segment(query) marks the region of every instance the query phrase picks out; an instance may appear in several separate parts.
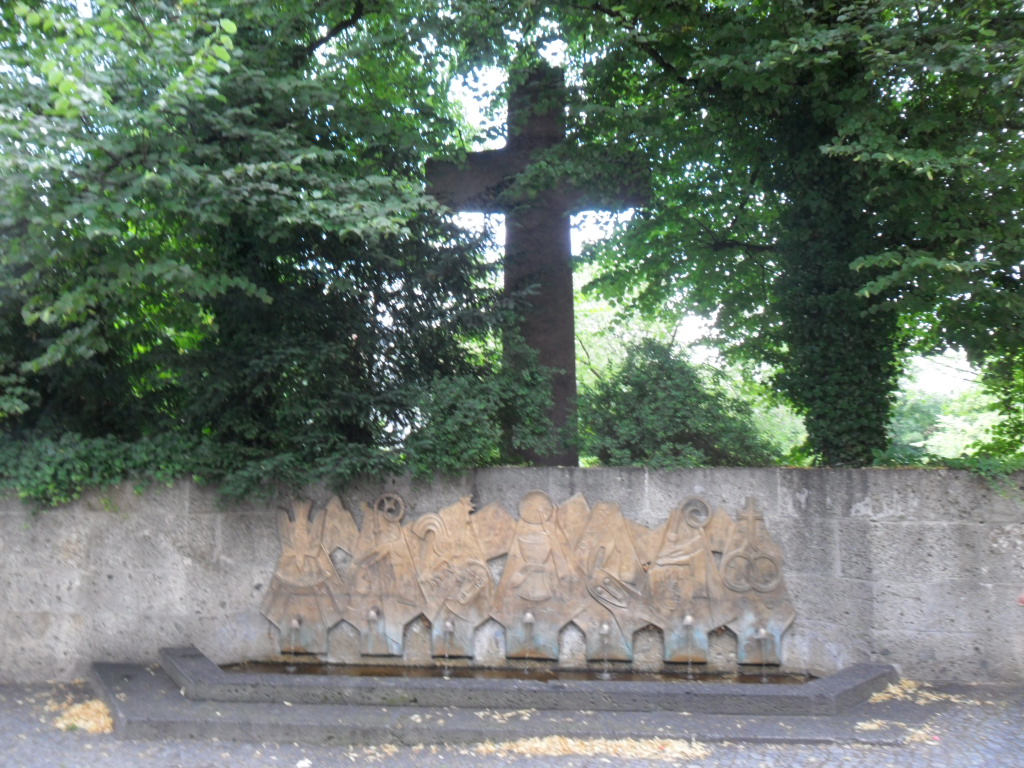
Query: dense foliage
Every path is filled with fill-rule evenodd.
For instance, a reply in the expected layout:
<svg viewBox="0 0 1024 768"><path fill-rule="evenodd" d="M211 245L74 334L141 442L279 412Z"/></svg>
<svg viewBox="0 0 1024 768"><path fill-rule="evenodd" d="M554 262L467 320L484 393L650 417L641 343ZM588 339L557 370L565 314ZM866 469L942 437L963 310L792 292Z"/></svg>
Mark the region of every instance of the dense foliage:
<svg viewBox="0 0 1024 768"><path fill-rule="evenodd" d="M630 347L621 365L581 393L582 452L596 457L602 465L645 466L658 469L701 466L758 466L772 463L780 458L777 450L754 430L752 409L747 403L726 393L710 376L711 371L702 371L672 350L669 344L647 341Z"/></svg>
<svg viewBox="0 0 1024 768"><path fill-rule="evenodd" d="M271 481L299 484L430 463L407 453L408 447L434 445L438 431L432 392L479 381L488 394L445 403L446 414L468 409L485 435L492 424L532 410L511 405L514 397L543 398L543 387L490 382L500 374L500 356L490 350L499 320L491 277L475 242L449 224L418 180L422 158L457 134L459 123L436 80L447 70L416 21L414 8L370 14L361 2L327 9L317 2L277 4L227 1L202 3L98 2L90 18L58 4L19 4L5 13L0 68L0 241L0 316L4 474L27 493L50 503L66 500L82 486L130 475L197 474L242 493ZM494 445L473 451L474 463L497 461Z"/></svg>
<svg viewBox="0 0 1024 768"><path fill-rule="evenodd" d="M480 249L423 190L424 158L459 155L471 134L447 96L452 78L482 63L506 66L513 85L553 41L564 47L572 90L568 142L544 158L536 177L569 171L589 182L638 164L651 169L652 199L620 236L594 251L594 290L613 302L664 317L694 311L713 318L730 354L774 371L772 382L805 417L810 451L820 464L863 465L885 450L894 391L907 353L952 345L967 349L1003 413L990 450L1018 454L1024 441L1024 277L1021 272L1024 146L1024 15L1017 0L783 0L496 4L482 0L422 1L94 0L87 15L70 0L19 0L0 7L0 476L28 496L57 504L88 486L130 477L200 476L241 494L269 482L306 483L409 468L423 472L495 463L545 440L546 377L513 348L500 349L516 297L499 298ZM751 463L773 459L734 422L738 407L662 347L639 347L590 394L584 438L607 461ZM644 408L619 409L625 392ZM621 430L606 418L618 408Z"/></svg>
<svg viewBox="0 0 1024 768"><path fill-rule="evenodd" d="M1022 343L1022 193L1018 177L1024 158L1020 80L1024 65L1024 17L1018 3L1007 0L913 3L902 0L764 0L740 3L624 1L613 5L574 5L561 17L574 59L584 78L582 135L615 136L644 148L654 170L655 200L620 241L599 254L603 273L595 285L604 295L654 312L695 310L713 317L736 353L777 366L777 384L806 416L811 448L823 464L866 464L884 446L891 398L906 351L950 344L966 347L976 360L988 359L1007 411L1019 395L1020 366L1011 359Z"/></svg>

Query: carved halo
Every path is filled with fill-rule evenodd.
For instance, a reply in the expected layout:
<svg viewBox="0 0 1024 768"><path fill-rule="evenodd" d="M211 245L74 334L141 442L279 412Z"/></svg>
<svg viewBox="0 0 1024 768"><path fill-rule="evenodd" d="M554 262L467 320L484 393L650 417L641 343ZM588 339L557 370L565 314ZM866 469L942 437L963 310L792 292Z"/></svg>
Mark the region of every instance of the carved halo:
<svg viewBox="0 0 1024 768"><path fill-rule="evenodd" d="M378 497L374 503L374 509L387 520L395 522L401 522L405 513L405 504L403 499L398 494L386 493Z"/></svg>

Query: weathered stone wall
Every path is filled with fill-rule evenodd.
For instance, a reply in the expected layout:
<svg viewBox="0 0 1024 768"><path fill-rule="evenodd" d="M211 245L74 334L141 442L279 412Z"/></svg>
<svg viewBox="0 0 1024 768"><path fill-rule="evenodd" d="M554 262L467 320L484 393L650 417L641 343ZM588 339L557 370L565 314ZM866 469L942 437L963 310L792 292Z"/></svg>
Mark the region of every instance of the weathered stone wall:
<svg viewBox="0 0 1024 768"><path fill-rule="evenodd" d="M429 483L401 479L346 489L340 496L359 521L360 502L370 502L384 491L402 493L411 516L437 511L470 493L479 507L495 501L514 513L521 496L532 489L544 490L558 503L581 491L590 503L616 501L627 515L652 528L661 524L680 501L696 494L736 515L751 495L764 513L766 528L786 556L785 578L798 617L782 642L785 667L829 671L863 660L896 663L905 675L922 679L1024 681L1024 608L1016 603L1024 581L1024 476L1018 476L1010 489L997 492L976 476L956 471L880 470L701 469L673 472L603 469L493 469ZM63 509L33 515L16 501L0 501L0 682L82 678L92 660L154 661L159 647L193 643L218 662L263 657L275 651L275 630L258 612L280 552L274 502L221 508L212 491L184 483L138 495L129 486L95 494ZM330 493L311 492L316 503L325 503Z"/></svg>

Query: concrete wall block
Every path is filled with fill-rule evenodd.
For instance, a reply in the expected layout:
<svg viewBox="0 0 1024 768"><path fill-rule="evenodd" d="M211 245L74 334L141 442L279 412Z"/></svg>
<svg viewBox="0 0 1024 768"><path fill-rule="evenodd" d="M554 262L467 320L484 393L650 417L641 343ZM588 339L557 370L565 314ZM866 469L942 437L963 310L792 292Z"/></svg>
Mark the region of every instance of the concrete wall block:
<svg viewBox="0 0 1024 768"><path fill-rule="evenodd" d="M890 522L919 520L965 522L978 521L979 498L987 498L988 490L977 483L978 479L968 473L943 470L876 470L819 469L815 470L783 470L782 484L788 488L796 504L814 514Z"/></svg>
<svg viewBox="0 0 1024 768"><path fill-rule="evenodd" d="M871 537L872 523L866 520L849 518L836 520L836 554L838 575L844 578L865 581L871 581L874 575L874 556Z"/></svg>
<svg viewBox="0 0 1024 768"><path fill-rule="evenodd" d="M0 684L11 682L15 682L15 670L18 666L15 661L11 656L11 647L9 643L5 642L0 642ZM38 682L44 678L36 678L33 680L26 678L16 680L19 682ZM61 679L55 677L51 679ZM72 679L69 677L63 679Z"/></svg>
<svg viewBox="0 0 1024 768"><path fill-rule="evenodd" d="M44 642L53 629L55 623L61 620L62 614L52 611L14 611L5 621L5 639L11 648L24 652L33 649L39 644Z"/></svg>
<svg viewBox="0 0 1024 768"><path fill-rule="evenodd" d="M668 517L671 507L658 508L659 500L652 505L648 496L650 473L642 468L615 468L608 472L596 472L591 469L572 469L570 475L570 496L576 493L582 493L591 507L600 502L617 503L626 516L652 528L658 526ZM567 499L555 499L556 503L563 502Z"/></svg>
<svg viewBox="0 0 1024 768"><path fill-rule="evenodd" d="M866 637L851 637L839 624L798 618L785 636L782 644L783 654L783 667L795 671L806 671L815 674L826 674L849 665L866 661L870 656L870 640Z"/></svg>
<svg viewBox="0 0 1024 768"><path fill-rule="evenodd" d="M216 518L217 524L216 557L214 567L222 569L246 569L264 565L272 569L281 551L278 526L278 511L272 508L267 508L257 512L242 514L235 510L226 511Z"/></svg>
<svg viewBox="0 0 1024 768"><path fill-rule="evenodd" d="M1024 520L1019 522L987 525L983 527L983 556L980 569L982 579L998 582L1020 583L1024 587Z"/></svg>
<svg viewBox="0 0 1024 768"><path fill-rule="evenodd" d="M876 581L929 583L939 581L980 580L983 554L983 530L980 525L966 523L893 522L889 523L872 523L870 530L873 576Z"/></svg>
<svg viewBox="0 0 1024 768"><path fill-rule="evenodd" d="M92 529L93 515L71 511L55 511L46 511L35 514L29 512L13 513L0 516L0 557L5 566L11 568L29 568L41 566L49 562L58 563L69 568L85 568L89 559L89 540Z"/></svg>
<svg viewBox="0 0 1024 768"><path fill-rule="evenodd" d="M493 503L497 503L516 516L520 498L532 490L542 490L549 494L556 503L560 503L572 496L575 491L574 473L579 470L570 470L566 468L530 468L511 467L507 468L490 468L477 471L471 489L474 501L478 508Z"/></svg>
<svg viewBox="0 0 1024 768"><path fill-rule="evenodd" d="M897 664L902 676L914 679L938 681L1021 680L1024 676L1020 668L1012 669L1008 664L985 657L988 633L980 632L949 632L935 633L910 630L885 630L876 633L873 661Z"/></svg>
<svg viewBox="0 0 1024 768"><path fill-rule="evenodd" d="M853 516L875 521L894 522L914 520L925 520L948 521L955 518L948 512L948 501L941 491L937 493L934 479L925 472L905 469L906 475L895 476L897 473L875 473L870 476L865 503L852 509Z"/></svg>
<svg viewBox="0 0 1024 768"><path fill-rule="evenodd" d="M183 612L196 616L220 615L239 612L249 609L258 610L264 598L273 573L273 564L262 569L223 570L218 572L189 573L186 578L185 589L187 596Z"/></svg>
<svg viewBox="0 0 1024 768"><path fill-rule="evenodd" d="M866 475L870 480L870 497L875 500L870 518L881 521L926 521L971 523L1020 521L1024 505L1024 494L1015 494L1012 489L1024 483L1024 472L1008 480L1009 494L977 475L965 471L949 470L906 470L892 471L872 470Z"/></svg>
<svg viewBox="0 0 1024 768"><path fill-rule="evenodd" d="M36 682L56 680L64 681L83 678L88 667L88 645L82 642L85 618L79 614L70 614L47 611L15 612L4 619L4 636L2 642L6 664L0 670L0 682Z"/></svg>
<svg viewBox="0 0 1024 768"><path fill-rule="evenodd" d="M977 514L980 520L987 523L1018 523L1024 521L1024 471L993 483L970 476L971 484L970 488L979 494L984 491L984 500ZM979 482L984 488L978 489Z"/></svg>
<svg viewBox="0 0 1024 768"><path fill-rule="evenodd" d="M797 621L812 620L840 626L848 636L869 636L872 619L872 586L870 582L841 579L825 579L812 574L786 573L785 582L797 615Z"/></svg>
<svg viewBox="0 0 1024 768"><path fill-rule="evenodd" d="M837 521L833 518L811 517L798 518L794 517L765 519L765 526L769 535L782 549L784 560L783 568L785 574L813 574L823 577L834 577L838 575L838 561L836 545L836 529Z"/></svg>
<svg viewBox="0 0 1024 768"><path fill-rule="evenodd" d="M134 663L151 663L156 660L159 648L192 644L198 622L193 617L167 613L148 614L144 613L130 614L107 612L97 612L88 616L82 644L91 649L90 661L124 661Z"/></svg>
<svg viewBox="0 0 1024 768"><path fill-rule="evenodd" d="M807 517L850 517L853 511L870 502L868 491L868 480L862 472L827 468L814 470L802 469L779 470L780 496L792 505L794 513Z"/></svg>
<svg viewBox="0 0 1024 768"><path fill-rule="evenodd" d="M824 500L826 489L825 483L816 482L813 477L816 473L806 470L778 469L773 471L773 481L777 487L778 515L782 517L791 517L802 518L810 516L829 517Z"/></svg>
<svg viewBox="0 0 1024 768"><path fill-rule="evenodd" d="M188 481L182 480L169 485L155 483L144 487L128 482L88 492L70 506L84 512L110 512L124 514L144 512L165 516L176 516L188 508L188 501L193 485Z"/></svg>
<svg viewBox="0 0 1024 768"><path fill-rule="evenodd" d="M874 625L877 631L904 630L939 633L970 630L979 632L1000 631L1002 620L995 611L991 586L983 585L973 581L948 581L929 583L882 582L874 584Z"/></svg>
<svg viewBox="0 0 1024 768"><path fill-rule="evenodd" d="M185 614L189 612L192 593L187 587L187 577L181 569L156 569L107 567L94 569L84 575L79 590L79 605L81 610L88 612L114 612L125 616L143 614L148 615L164 613Z"/></svg>
<svg viewBox="0 0 1024 768"><path fill-rule="evenodd" d="M190 622L187 643L193 644L217 664L226 664L271 658L278 653L276 630L255 608L236 612L227 612L221 615L213 614L193 618ZM160 647L168 647L171 643L162 643Z"/></svg>
<svg viewBox="0 0 1024 768"><path fill-rule="evenodd" d="M91 521L88 545L91 567L130 570L136 568L156 568L173 570L190 561L212 562L216 554L216 523L215 519L185 515L183 507L176 512L155 509L130 513L97 512Z"/></svg>
<svg viewBox="0 0 1024 768"><path fill-rule="evenodd" d="M371 505L382 493L394 493L400 495L405 503L407 514L414 517L437 512L459 501L461 497L474 495L472 472L459 475L439 476L431 478L414 478L407 476L392 478L380 483L367 482L358 484L346 489L341 495L344 502L354 516L358 514L357 520L361 520L361 503ZM473 497L473 501L478 507L490 502Z"/></svg>
<svg viewBox="0 0 1024 768"><path fill-rule="evenodd" d="M19 519L33 514L33 510L31 506L23 502L15 496L0 497L0 519L7 516L11 516L19 518Z"/></svg>
<svg viewBox="0 0 1024 768"><path fill-rule="evenodd" d="M286 502L288 497L286 493L280 497L258 498L244 500L226 499L220 497L215 487L200 485L186 484L187 491L186 498L186 508L189 514L199 516L208 515L219 516L227 513L243 516L250 514L262 514L266 509Z"/></svg>
<svg viewBox="0 0 1024 768"><path fill-rule="evenodd" d="M74 610L82 598L81 586L87 575L81 571L55 564L45 564L49 567L19 568L4 568L0 573L0 604L3 608L3 615L9 612L19 613L38 612L66 612Z"/></svg>
<svg viewBox="0 0 1024 768"><path fill-rule="evenodd" d="M992 660L994 666L1003 670L1003 680L1024 680L1024 606L1018 605L1018 597L1021 591L1020 585L995 585L991 591L991 610L997 625L986 636L985 657Z"/></svg>
<svg viewBox="0 0 1024 768"><path fill-rule="evenodd" d="M666 519L670 511L687 498L694 496L702 497L713 507L723 507L734 519L744 508L747 497L752 497L768 521L780 515L779 488L777 470L770 469L714 468L696 468L683 470L650 472L649 503L653 510L661 510L661 520Z"/></svg>

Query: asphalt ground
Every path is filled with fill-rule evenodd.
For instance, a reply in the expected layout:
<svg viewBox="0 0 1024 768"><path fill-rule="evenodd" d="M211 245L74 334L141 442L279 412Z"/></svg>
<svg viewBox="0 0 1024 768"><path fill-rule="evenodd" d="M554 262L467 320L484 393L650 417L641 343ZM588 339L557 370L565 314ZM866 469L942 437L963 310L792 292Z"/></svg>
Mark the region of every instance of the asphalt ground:
<svg viewBox="0 0 1024 768"><path fill-rule="evenodd" d="M75 705L89 702L96 695L86 683L71 685L0 685L0 765L4 768L251 768L322 768L352 765L395 766L653 766L679 766L764 768L770 766L830 768L834 766L913 768L971 767L1024 768L1024 685L939 685L910 690L904 704L927 708L907 730L905 742L897 746L869 746L853 743L790 745L715 743L706 744L667 740L611 742L547 739L537 743L521 742L503 745L431 745L398 747L384 743L365 747L314 746L286 743L255 743L161 739L141 741L123 740L113 733L91 733L79 726L66 731L56 724L60 717L77 712ZM868 719L862 724L865 732L881 725ZM95 720L86 716L77 721L87 726Z"/></svg>

